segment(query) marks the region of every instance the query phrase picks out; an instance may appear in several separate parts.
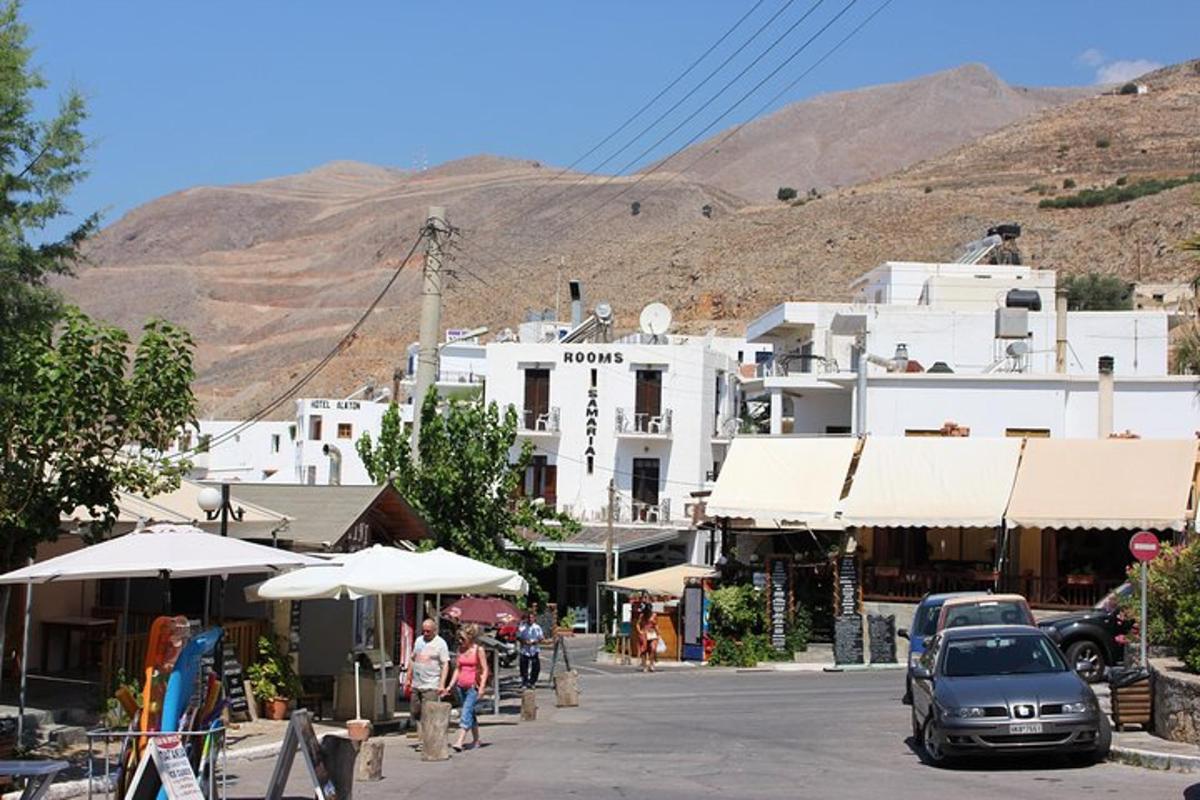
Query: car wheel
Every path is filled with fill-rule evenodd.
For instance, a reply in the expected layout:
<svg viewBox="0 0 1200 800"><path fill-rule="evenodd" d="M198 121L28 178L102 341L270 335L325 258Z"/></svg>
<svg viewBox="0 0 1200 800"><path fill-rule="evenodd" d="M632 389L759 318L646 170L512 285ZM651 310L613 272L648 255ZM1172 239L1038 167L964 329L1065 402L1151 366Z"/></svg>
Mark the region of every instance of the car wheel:
<svg viewBox="0 0 1200 800"><path fill-rule="evenodd" d="M949 758L936 738L933 713L927 718L922 729L921 743L926 756L930 763L937 766L944 766L948 764Z"/></svg>
<svg viewBox="0 0 1200 800"><path fill-rule="evenodd" d="M1110 753L1112 741L1112 727L1107 715L1100 711L1100 721L1095 750L1092 755L1094 763L1099 763L1107 760Z"/></svg>
<svg viewBox="0 0 1200 800"><path fill-rule="evenodd" d="M912 738L914 743L918 743L922 741L922 729L916 713L915 707L912 707L911 714Z"/></svg>
<svg viewBox="0 0 1200 800"><path fill-rule="evenodd" d="M1106 660L1100 645L1093 641L1085 639L1074 642L1066 649L1066 658L1073 669L1088 683L1096 683L1103 678L1106 665ZM1075 669L1079 663L1086 663L1090 666L1085 670Z"/></svg>
<svg viewBox="0 0 1200 800"><path fill-rule="evenodd" d="M912 685L912 681L911 676L906 675L905 688L905 692L902 698L902 704L911 706L913 704Z"/></svg>

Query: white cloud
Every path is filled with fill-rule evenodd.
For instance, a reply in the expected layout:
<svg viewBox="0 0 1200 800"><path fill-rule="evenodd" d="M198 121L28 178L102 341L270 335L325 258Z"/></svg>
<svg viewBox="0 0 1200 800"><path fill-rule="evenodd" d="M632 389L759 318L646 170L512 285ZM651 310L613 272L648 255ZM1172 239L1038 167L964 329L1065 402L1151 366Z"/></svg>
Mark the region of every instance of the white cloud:
<svg viewBox="0 0 1200 800"><path fill-rule="evenodd" d="M1162 68L1164 64L1146 59L1135 59L1133 60L1120 60L1111 62L1098 67L1096 71L1096 84L1102 84L1120 83L1130 81L1148 72Z"/></svg>
<svg viewBox="0 0 1200 800"><path fill-rule="evenodd" d="M1094 68L1099 66L1104 63L1105 59L1104 54L1098 48L1089 48L1081 53L1076 57L1077 62L1085 66Z"/></svg>

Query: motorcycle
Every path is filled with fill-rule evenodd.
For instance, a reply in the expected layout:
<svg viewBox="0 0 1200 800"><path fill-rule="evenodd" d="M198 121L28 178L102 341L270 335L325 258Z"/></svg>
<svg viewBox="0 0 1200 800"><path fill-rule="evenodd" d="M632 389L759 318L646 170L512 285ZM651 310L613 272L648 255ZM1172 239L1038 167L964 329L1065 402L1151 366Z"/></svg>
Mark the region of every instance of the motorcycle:
<svg viewBox="0 0 1200 800"><path fill-rule="evenodd" d="M516 623L506 623L498 628L495 637L499 644L497 650L499 654L499 662L502 667L512 667L516 662L519 651L517 636L518 627Z"/></svg>

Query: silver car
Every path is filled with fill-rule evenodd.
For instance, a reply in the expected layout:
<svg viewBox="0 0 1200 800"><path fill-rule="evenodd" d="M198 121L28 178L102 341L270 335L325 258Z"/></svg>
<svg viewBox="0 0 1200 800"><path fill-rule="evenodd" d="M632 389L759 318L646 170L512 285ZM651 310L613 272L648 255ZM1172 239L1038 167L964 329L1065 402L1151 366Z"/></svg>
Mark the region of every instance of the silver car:
<svg viewBox="0 0 1200 800"><path fill-rule="evenodd" d="M957 756L1038 751L1070 754L1077 759L1090 762L1106 759L1111 743L1111 727L1091 688L1065 662L1055 642L1039 629L1027 626L1007 625L1003 626L976 626L946 629L934 637L913 670L912 732L932 764L943 764Z"/></svg>

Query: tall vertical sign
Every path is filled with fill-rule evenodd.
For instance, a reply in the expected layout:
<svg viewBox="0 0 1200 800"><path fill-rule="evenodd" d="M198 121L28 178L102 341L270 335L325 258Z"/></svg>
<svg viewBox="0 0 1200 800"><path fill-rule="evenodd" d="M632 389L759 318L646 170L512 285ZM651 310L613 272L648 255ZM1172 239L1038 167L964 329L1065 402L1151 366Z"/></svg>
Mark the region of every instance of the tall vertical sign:
<svg viewBox="0 0 1200 800"><path fill-rule="evenodd" d="M783 652L787 645L787 629L791 607L790 558L776 556L767 558L767 578L768 630L772 646L776 651Z"/></svg>
<svg viewBox="0 0 1200 800"><path fill-rule="evenodd" d="M838 557L835 587L835 607L836 611L834 652L836 664L862 664L865 660L861 608L859 560L857 553L843 553Z"/></svg>

